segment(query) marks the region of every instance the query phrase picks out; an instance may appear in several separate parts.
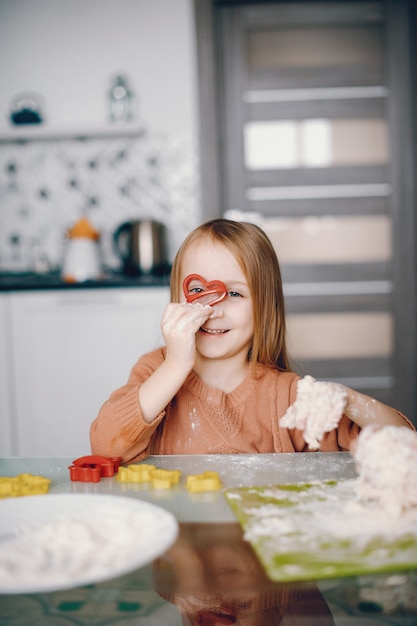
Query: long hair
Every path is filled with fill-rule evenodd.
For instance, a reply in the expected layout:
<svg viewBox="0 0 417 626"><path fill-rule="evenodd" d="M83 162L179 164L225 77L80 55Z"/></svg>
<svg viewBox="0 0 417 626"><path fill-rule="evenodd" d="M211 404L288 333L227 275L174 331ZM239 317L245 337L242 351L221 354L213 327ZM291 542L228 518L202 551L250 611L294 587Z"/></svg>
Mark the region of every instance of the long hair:
<svg viewBox="0 0 417 626"><path fill-rule="evenodd" d="M225 246L234 256L245 274L253 301L254 333L252 344L248 356L249 361L263 363L287 372L290 368L286 345L285 307L283 293L281 273L277 256L271 242L263 230L254 224L219 218L201 224L188 235L178 250L173 263L170 284L172 302L179 302L181 298L181 267L184 253L190 245L199 240L207 237Z"/></svg>

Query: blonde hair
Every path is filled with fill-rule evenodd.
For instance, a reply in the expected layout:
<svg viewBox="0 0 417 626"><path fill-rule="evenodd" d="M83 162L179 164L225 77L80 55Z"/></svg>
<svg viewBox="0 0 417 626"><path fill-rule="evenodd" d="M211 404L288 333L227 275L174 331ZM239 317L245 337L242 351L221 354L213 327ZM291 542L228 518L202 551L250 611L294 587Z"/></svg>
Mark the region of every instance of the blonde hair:
<svg viewBox="0 0 417 626"><path fill-rule="evenodd" d="M207 237L225 246L234 256L245 274L253 301L254 333L252 344L248 356L248 360L266 364L287 372L290 368L286 345L285 309L281 273L277 256L269 239L263 230L254 224L219 218L201 224L188 235L180 247L174 259L170 282L171 302L179 302L181 298L181 267L184 254L192 243Z"/></svg>

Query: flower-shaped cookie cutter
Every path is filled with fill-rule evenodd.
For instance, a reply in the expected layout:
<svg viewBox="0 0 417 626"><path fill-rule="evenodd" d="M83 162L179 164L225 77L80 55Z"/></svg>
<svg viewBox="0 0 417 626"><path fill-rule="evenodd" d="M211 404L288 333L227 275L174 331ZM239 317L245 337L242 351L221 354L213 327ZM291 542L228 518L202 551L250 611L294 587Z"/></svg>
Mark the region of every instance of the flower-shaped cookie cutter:
<svg viewBox="0 0 417 626"><path fill-rule="evenodd" d="M207 281L201 276L197 274L190 274L183 280L183 288L184 294L188 303L193 303L198 300L201 304L213 306L223 300L227 294L227 287L222 281L218 280ZM190 289L191 284L194 283L193 287Z"/></svg>
<svg viewBox="0 0 417 626"><path fill-rule="evenodd" d="M94 455L84 456L74 460L72 466L69 466L70 478L72 481L85 482L99 482L102 477L112 477L118 471L121 461L121 457L105 457Z"/></svg>

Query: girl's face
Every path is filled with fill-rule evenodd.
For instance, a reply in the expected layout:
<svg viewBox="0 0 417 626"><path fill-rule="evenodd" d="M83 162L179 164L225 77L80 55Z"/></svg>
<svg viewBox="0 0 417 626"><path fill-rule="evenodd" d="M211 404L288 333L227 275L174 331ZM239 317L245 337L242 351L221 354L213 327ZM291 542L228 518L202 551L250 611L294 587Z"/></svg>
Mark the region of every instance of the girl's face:
<svg viewBox="0 0 417 626"><path fill-rule="evenodd" d="M196 338L197 353L201 358L217 359L238 358L247 361L247 355L252 342L254 329L252 299L246 277L242 269L233 255L224 245L210 239L200 239L191 244L184 254L181 269L181 282L190 274L199 274L208 282L215 280L221 280L227 287L227 294L226 298L214 306L215 316L207 320L197 333ZM185 301L184 294L181 301Z"/></svg>

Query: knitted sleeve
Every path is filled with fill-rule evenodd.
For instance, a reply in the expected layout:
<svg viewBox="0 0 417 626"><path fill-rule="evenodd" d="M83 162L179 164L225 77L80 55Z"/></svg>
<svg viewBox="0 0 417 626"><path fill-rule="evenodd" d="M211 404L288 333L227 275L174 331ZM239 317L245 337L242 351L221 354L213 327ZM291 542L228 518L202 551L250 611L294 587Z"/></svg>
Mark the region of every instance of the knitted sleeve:
<svg viewBox="0 0 417 626"><path fill-rule="evenodd" d="M163 412L150 424L144 421L138 397L138 391L140 386L164 360L163 348L160 348L141 357L131 370L127 383L112 393L109 398L102 406L90 429L90 446L93 454L109 457L122 457L122 463L127 463L145 458L151 452L152 440L159 425L164 418L165 412Z"/></svg>

